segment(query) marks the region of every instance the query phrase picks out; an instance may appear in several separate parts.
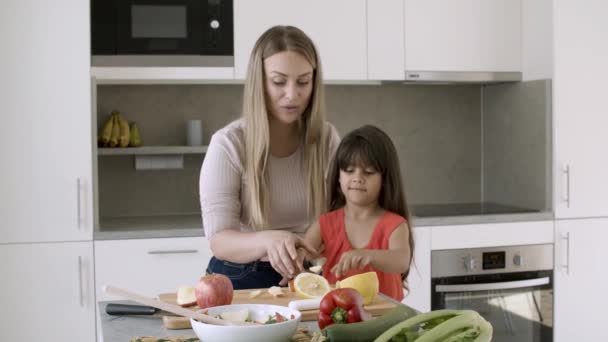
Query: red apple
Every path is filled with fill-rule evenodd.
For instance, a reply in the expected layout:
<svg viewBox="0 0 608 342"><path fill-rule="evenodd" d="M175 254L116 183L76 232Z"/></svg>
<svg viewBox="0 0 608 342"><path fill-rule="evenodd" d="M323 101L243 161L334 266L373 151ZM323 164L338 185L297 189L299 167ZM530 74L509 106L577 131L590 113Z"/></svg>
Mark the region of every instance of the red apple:
<svg viewBox="0 0 608 342"><path fill-rule="evenodd" d="M195 295L198 306L202 309L210 307L231 304L233 297L233 286L230 279L224 275L220 274L209 274L200 279L195 288Z"/></svg>

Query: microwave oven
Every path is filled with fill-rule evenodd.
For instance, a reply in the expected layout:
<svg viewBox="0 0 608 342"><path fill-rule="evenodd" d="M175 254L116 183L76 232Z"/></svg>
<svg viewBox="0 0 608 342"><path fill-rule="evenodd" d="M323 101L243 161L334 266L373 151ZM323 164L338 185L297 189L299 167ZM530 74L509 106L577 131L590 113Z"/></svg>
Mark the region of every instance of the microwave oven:
<svg viewBox="0 0 608 342"><path fill-rule="evenodd" d="M91 0L91 45L93 66L177 66L194 67L198 66L229 67L234 65L233 22L233 0Z"/></svg>

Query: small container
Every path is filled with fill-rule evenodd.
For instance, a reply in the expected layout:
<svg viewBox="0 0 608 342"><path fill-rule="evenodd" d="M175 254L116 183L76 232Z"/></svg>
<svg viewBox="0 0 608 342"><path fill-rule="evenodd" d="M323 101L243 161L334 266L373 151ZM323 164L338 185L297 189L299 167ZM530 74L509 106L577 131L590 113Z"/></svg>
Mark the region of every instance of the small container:
<svg viewBox="0 0 608 342"><path fill-rule="evenodd" d="M188 120L186 125L187 145L190 146L201 146L203 143L202 124L202 120Z"/></svg>

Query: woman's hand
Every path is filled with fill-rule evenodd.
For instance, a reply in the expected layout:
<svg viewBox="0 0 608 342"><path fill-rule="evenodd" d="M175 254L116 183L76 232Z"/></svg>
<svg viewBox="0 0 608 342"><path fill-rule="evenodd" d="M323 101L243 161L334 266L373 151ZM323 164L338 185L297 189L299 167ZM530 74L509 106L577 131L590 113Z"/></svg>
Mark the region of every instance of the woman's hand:
<svg viewBox="0 0 608 342"><path fill-rule="evenodd" d="M331 268L330 272L334 273L337 278L339 278L346 273L351 270L359 270L363 268L371 263L372 259L370 255L367 250L363 249L356 249L347 252L342 255L338 263Z"/></svg>
<svg viewBox="0 0 608 342"><path fill-rule="evenodd" d="M294 276L305 271L304 266L304 261L308 258L309 258L311 254L305 248L299 247L301 248L297 248L297 256L294 262L296 269L296 273ZM280 282L279 281L279 286L283 286L287 284L293 277L289 278L284 276Z"/></svg>
<svg viewBox="0 0 608 342"><path fill-rule="evenodd" d="M266 250L269 261L274 269L284 277L282 278L290 279L294 277L297 272L301 271L301 263L298 263L298 248L301 247L309 253L313 255L318 255L317 251L301 237L290 232L275 230L271 230L269 231L264 231L266 238Z"/></svg>

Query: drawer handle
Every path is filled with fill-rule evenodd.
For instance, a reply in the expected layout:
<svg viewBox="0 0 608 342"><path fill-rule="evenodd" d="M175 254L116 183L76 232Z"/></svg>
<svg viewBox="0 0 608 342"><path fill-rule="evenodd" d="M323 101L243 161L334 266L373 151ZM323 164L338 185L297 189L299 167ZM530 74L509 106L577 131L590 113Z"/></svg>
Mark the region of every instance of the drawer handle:
<svg viewBox="0 0 608 342"><path fill-rule="evenodd" d="M156 255L173 254L189 254L198 253L198 250L192 249L188 249L184 250L154 250L148 251L148 254Z"/></svg>
<svg viewBox="0 0 608 342"><path fill-rule="evenodd" d="M561 236L561 239L565 241L566 245L566 253L565 260L566 258L566 263L562 263L561 268L566 270L565 271L567 275L569 275L570 265L570 232L567 232Z"/></svg>
<svg viewBox="0 0 608 342"><path fill-rule="evenodd" d="M76 191L77 213L77 229L80 230L81 228L81 224L82 220L81 215L81 182L80 178L76 178L77 187Z"/></svg>
<svg viewBox="0 0 608 342"><path fill-rule="evenodd" d="M83 285L82 274L83 260L82 256L78 256L78 270L79 290L79 303L80 307L84 307L84 296Z"/></svg>
<svg viewBox="0 0 608 342"><path fill-rule="evenodd" d="M564 199L562 200L566 202L566 207L570 209L570 167L569 165L565 165L562 171L565 177L565 182L564 193L562 197Z"/></svg>

